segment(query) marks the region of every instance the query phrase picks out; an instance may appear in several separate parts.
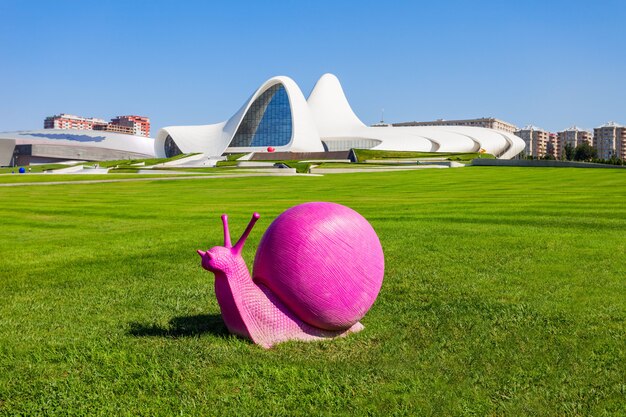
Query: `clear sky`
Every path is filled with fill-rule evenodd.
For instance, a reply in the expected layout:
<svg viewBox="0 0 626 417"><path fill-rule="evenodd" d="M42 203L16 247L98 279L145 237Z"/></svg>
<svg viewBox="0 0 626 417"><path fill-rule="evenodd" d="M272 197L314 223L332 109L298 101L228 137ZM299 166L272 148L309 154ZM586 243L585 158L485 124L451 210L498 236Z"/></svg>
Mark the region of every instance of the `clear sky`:
<svg viewBox="0 0 626 417"><path fill-rule="evenodd" d="M316 80L327 71L337 75L356 114L367 124L378 122L383 108L388 122L493 116L522 126L530 123L554 131L576 124L589 129L611 120L626 124L626 1L530 1L323 1L127 1L50 1L0 0L0 131L42 128L44 117L61 112L107 118L122 114L146 115L152 118L153 132L166 125L215 123L229 118L267 77L284 74L296 80L307 97Z"/></svg>

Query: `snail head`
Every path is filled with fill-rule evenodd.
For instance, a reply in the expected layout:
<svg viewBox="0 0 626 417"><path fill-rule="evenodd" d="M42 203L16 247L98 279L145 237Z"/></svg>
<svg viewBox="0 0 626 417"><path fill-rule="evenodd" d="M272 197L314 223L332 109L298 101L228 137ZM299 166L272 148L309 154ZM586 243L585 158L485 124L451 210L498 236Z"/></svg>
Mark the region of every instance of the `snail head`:
<svg viewBox="0 0 626 417"><path fill-rule="evenodd" d="M215 246L207 251L197 250L202 259L202 267L212 272L224 271L238 259L241 259L241 255L245 242L256 222L261 217L256 211L252 216L248 225L240 238L234 246L232 246L228 224L228 217L225 213L221 217L223 225L224 235L224 246Z"/></svg>

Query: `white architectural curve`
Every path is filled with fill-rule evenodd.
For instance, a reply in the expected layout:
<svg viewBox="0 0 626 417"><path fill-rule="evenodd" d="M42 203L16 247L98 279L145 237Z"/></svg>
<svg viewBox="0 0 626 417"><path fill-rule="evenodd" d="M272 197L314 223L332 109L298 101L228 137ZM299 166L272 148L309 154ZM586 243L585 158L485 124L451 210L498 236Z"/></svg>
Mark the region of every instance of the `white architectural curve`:
<svg viewBox="0 0 626 417"><path fill-rule="evenodd" d="M315 151L324 151L323 147L319 139L319 134L310 113L304 96L297 84L290 78L284 76L278 76L272 78L264 83L247 102L226 124L223 135L227 138L232 138L241 124L243 119L248 112L250 108L260 96L274 86L282 86L285 90L287 94L291 111L292 127L292 132L291 137L288 143L283 145L272 146L278 151L310 152ZM229 140L228 142L232 152L241 152L262 151L266 150L267 146L247 147L241 147L233 146Z"/></svg>
<svg viewBox="0 0 626 417"><path fill-rule="evenodd" d="M151 138L105 131L89 130L41 129L42 130L7 132L0 132L0 166L15 165L24 165L42 163L48 163L71 160L81 160L92 161L126 159L138 159L154 157L154 140Z"/></svg>
<svg viewBox="0 0 626 417"><path fill-rule="evenodd" d="M232 142L245 117L250 111L251 106L260 99L263 94L275 86L281 86L287 94L291 116L291 134L288 143L280 145L271 145L278 151L311 152L320 152L324 149L304 96L298 86L291 78L284 76L277 76L266 81L244 104L229 120L218 124L193 126L169 126L160 130L155 141L155 152L157 156L164 157L171 154L167 148L166 143L168 136L182 153L202 152L210 156L221 156L228 147L229 152L242 152L265 151L268 146L235 146Z"/></svg>
<svg viewBox="0 0 626 417"><path fill-rule="evenodd" d="M336 76L325 73L317 82L307 100L296 84L290 77L278 76L266 81L229 120L218 124L195 126L172 126L160 129L155 142L155 154L160 157L168 157L180 153L202 152L211 157L220 156L226 152L262 152L272 148L277 151L308 152L347 150L354 148L401 151L442 152L475 152L484 151L504 159L512 158L524 149L524 141L511 133L476 127L454 126L368 127L354 113Z"/></svg>
<svg viewBox="0 0 626 417"><path fill-rule="evenodd" d="M312 115L319 130L321 137L338 136L345 136L350 133L366 127L353 111L336 76L332 74L326 73L318 80L309 96L307 102Z"/></svg>

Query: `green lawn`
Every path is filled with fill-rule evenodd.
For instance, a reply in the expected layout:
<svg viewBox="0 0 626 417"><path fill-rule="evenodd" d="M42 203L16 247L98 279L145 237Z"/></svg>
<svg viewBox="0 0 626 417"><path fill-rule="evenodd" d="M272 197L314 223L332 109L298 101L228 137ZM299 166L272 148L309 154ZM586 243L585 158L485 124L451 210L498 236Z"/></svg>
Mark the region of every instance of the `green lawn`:
<svg viewBox="0 0 626 417"><path fill-rule="evenodd" d="M361 162L368 160L379 160L383 161L387 159L400 159L407 158L414 159L418 158L427 159L432 158L445 159L453 161L470 161L476 158L480 158L495 159L494 155L486 153L472 152L468 153L440 152L425 152L403 151L391 151L367 149L354 149L354 152L358 161Z"/></svg>
<svg viewBox="0 0 626 417"><path fill-rule="evenodd" d="M97 164L102 168L107 168L119 166L127 166L138 163L144 162L145 166L149 166L161 163L172 161L191 156L196 154L191 153L189 154L182 154L169 158L130 159L79 163L71 165L63 164L43 164L39 165L23 166L28 173L40 173L47 170L52 170L66 168L75 165L85 165L90 166ZM0 168L0 174L9 174L13 172L18 175L20 166L15 167L8 167ZM28 171L29 167L31 171Z"/></svg>
<svg viewBox="0 0 626 417"><path fill-rule="evenodd" d="M307 162L303 162L295 160L270 160L268 161L251 161L254 162L261 162L267 164L267 165L284 164L291 168L295 168L297 173L307 173L312 163ZM230 167L235 168L240 161L237 161L234 157L225 161L218 161L216 165L217 167L222 168ZM238 154L234 155L237 156Z"/></svg>
<svg viewBox="0 0 626 417"><path fill-rule="evenodd" d="M86 181L109 180L129 179L148 178L189 176L186 174L135 174L131 172L121 173L113 175L111 174L43 174L39 175L29 174L0 175L0 184L9 183L24 183L47 182L72 181ZM0 190L0 199L4 193ZM203 173L199 173L201 176Z"/></svg>
<svg viewBox="0 0 626 417"><path fill-rule="evenodd" d="M4 167L0 168L0 174L9 174L22 175L26 175L26 173L40 173L47 170L61 169L69 167L73 165L59 164L43 164L39 165L8 167ZM21 167L25 168L26 172L25 174L19 174L19 170Z"/></svg>
<svg viewBox="0 0 626 417"><path fill-rule="evenodd" d="M512 415L626 415L626 171L605 169L467 167L458 169L304 177L242 178L0 188L0 415L272 415ZM348 338L321 343L286 343L268 351L227 334L220 318L211 274L201 268L196 250L221 243L220 213L228 212L233 236L239 236L254 209L262 213L243 254L250 264L263 231L280 212L293 205L310 200L334 201L353 207L371 222L381 239L386 258L385 280L377 302L363 320L365 330Z"/></svg>
<svg viewBox="0 0 626 417"><path fill-rule="evenodd" d="M418 165L418 162L405 163L385 162L384 160L380 160L380 162L374 163L357 163L339 162L322 162L318 164L312 164L319 168L339 168L366 169L387 168L397 166L405 166Z"/></svg>
<svg viewBox="0 0 626 417"><path fill-rule="evenodd" d="M187 154L181 154L168 158L158 158L136 159L112 160L107 161L89 162L84 165L89 165L98 164L99 167L104 168L112 168L118 166L129 166L135 164L144 163L143 167L144 166L149 166L177 160L195 155L198 153L191 153Z"/></svg>

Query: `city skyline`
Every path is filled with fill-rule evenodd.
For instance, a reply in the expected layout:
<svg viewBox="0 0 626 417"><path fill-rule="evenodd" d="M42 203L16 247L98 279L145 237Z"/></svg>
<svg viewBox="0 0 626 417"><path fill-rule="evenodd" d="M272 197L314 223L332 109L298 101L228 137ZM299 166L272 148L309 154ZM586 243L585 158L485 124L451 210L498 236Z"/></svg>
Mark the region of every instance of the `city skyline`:
<svg viewBox="0 0 626 417"><path fill-rule="evenodd" d="M228 117L229 110L246 99L265 78L278 74L290 76L308 93L321 73L333 72L346 81L344 87L356 114L367 124L379 122L382 108L387 122L494 117L522 126L533 124L555 133L575 124L589 131L609 121L626 124L624 108L626 58L620 52L625 34L626 5L612 0L600 6L581 2L528 2L521 6L493 2L429 4L395 3L392 8L373 2L318 3L311 5L240 3L214 5L192 2L177 5L166 2L124 4L120 2L64 2L56 4L5 1L0 6L7 23L0 28L0 39L7 64L0 68L3 100L0 109L0 131L38 129L43 118L52 114L146 114L156 129L169 125L213 123Z"/></svg>

